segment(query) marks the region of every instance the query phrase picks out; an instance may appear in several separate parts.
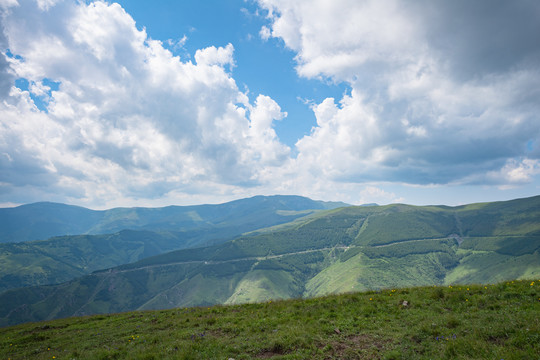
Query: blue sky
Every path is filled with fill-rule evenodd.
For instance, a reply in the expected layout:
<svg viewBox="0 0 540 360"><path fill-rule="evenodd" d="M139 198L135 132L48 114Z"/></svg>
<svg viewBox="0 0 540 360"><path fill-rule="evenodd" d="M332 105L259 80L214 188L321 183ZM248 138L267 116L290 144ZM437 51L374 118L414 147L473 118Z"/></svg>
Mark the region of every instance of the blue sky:
<svg viewBox="0 0 540 360"><path fill-rule="evenodd" d="M214 203L261 194L298 194L316 199L363 203L459 204L534 196L540 193L540 36L540 5L534 1L434 1L316 0L146 1L0 0L0 28L0 206L10 206L39 201L56 201L96 208Z"/></svg>
<svg viewBox="0 0 540 360"><path fill-rule="evenodd" d="M275 100L287 114L288 121L275 122L274 127L281 141L292 147L299 138L309 134L311 129L317 123L307 101L318 103L329 97L341 97L348 89L347 84L298 77L295 68L295 53L286 47L280 39L262 40L259 35L261 28L270 23L266 18L267 12L253 1L235 0L225 1L156 1L150 7L146 1L123 1L119 2L134 19L140 29L144 27L151 38L162 40L171 40L173 44L177 44L186 36L182 46L168 45L167 48L182 58L190 58L199 49L211 46L225 46L231 42L234 46L235 65L233 75L240 89L248 89L251 100L255 99L258 94L265 94Z"/></svg>

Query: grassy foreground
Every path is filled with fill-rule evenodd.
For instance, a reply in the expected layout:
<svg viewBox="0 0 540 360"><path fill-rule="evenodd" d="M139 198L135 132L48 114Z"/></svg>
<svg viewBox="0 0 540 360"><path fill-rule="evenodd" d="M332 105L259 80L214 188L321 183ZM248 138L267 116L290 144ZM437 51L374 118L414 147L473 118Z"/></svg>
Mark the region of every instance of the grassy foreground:
<svg viewBox="0 0 540 360"><path fill-rule="evenodd" d="M203 308L183 308L159 311L148 311L65 319L0 328L0 359L269 359L540 359L540 280L534 281L514 281L491 285L482 285L412 288L327 296L322 298Z"/></svg>

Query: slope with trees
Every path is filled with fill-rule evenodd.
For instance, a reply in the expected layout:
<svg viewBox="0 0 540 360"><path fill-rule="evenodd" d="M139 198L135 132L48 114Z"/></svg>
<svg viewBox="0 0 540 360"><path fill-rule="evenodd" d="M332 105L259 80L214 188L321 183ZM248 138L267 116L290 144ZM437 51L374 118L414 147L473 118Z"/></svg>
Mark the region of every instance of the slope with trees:
<svg viewBox="0 0 540 360"><path fill-rule="evenodd" d="M253 302L274 299L320 296L326 294L409 286L466 283L490 283L507 279L534 278L540 276L540 197L505 202L478 204L456 207L433 206L421 207L400 204L375 207L347 207L319 213L279 230L274 228L239 237L219 245L175 251L95 273L57 286L32 287L7 291L0 295L0 319L2 325L50 318L141 309L154 309L227 303Z"/></svg>

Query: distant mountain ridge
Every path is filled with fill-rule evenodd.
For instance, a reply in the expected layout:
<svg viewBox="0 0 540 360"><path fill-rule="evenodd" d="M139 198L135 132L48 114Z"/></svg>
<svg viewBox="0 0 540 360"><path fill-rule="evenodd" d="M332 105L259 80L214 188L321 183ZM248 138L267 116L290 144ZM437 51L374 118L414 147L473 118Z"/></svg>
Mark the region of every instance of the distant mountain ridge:
<svg viewBox="0 0 540 360"><path fill-rule="evenodd" d="M115 208L107 210L92 210L82 207L57 203L41 202L10 208L0 208L0 242L18 242L47 239L54 236L75 235L94 235L115 233L122 230L175 231L183 231L221 226L226 227L236 223L241 224L248 222L257 223L257 226L268 226L272 223L279 223L277 210L301 211L330 209L349 205L341 202L332 202L316 201L300 196L275 195L273 196L257 196L214 205L170 206L155 208L134 207L130 208ZM267 224L259 224L265 217ZM295 216L290 212L287 216Z"/></svg>
<svg viewBox="0 0 540 360"><path fill-rule="evenodd" d="M220 243L244 233L279 224L286 223L322 210L345 204L315 201L297 196L252 197L223 204L182 207L150 208L121 208L102 211L95 211L69 205L50 203L36 203L0 212L0 234L9 239L19 235L40 237L64 231L68 234L80 232L82 235L61 235L38 241L0 243L0 292L8 289L26 286L53 284L70 280L97 270L133 262L169 251L198 246ZM87 233L101 233L94 236ZM17 223L21 229L14 228ZM109 231L113 233L100 234Z"/></svg>
<svg viewBox="0 0 540 360"><path fill-rule="evenodd" d="M525 199L451 207L445 206L413 206L401 204L367 207L345 207L320 212L294 222L211 246L178 250L91 274L59 285L31 287L9 290L0 294L0 325L53 318L144 309L154 309L263 301L271 299L309 297L333 293L425 285L465 283L491 283L511 279L537 279L540 275L540 196Z"/></svg>

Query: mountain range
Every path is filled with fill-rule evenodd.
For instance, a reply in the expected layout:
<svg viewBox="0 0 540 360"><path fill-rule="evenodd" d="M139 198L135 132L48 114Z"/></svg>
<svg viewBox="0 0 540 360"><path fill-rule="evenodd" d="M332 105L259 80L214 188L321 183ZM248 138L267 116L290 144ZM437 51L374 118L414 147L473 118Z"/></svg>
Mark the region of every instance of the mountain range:
<svg viewBox="0 0 540 360"><path fill-rule="evenodd" d="M257 196L218 205L174 206L162 208L120 208L103 211L95 211L79 207L53 203L38 203L12 208L0 209L0 239L10 243L0 243L0 291L25 286L60 283L94 271L136 261L146 257L179 249L219 243L253 230L290 221L326 209L330 209L347 204L315 201L300 196ZM30 239L39 239L54 236L46 240L26 241Z"/></svg>
<svg viewBox="0 0 540 360"><path fill-rule="evenodd" d="M316 201L300 196L258 196L214 205L170 206L158 208L116 208L98 211L76 206L47 202L36 203L10 208L0 208L0 243L44 240L54 236L110 234L126 229L135 230L183 232L193 230L201 231L205 230L215 233L224 233L224 237L239 233L230 229L241 227L241 232L246 229L259 228L285 222L305 214L293 213L297 211L331 209L348 205L341 202L330 202Z"/></svg>
<svg viewBox="0 0 540 360"><path fill-rule="evenodd" d="M252 228L228 239L197 247L186 248L149 257L142 257L138 261L97 271L60 284L12 289L0 293L0 325L64 317L135 310L242 303L278 299L319 296L327 294L410 286L465 283L491 283L509 279L537 278L540 274L540 196L501 202L474 204L455 207L441 206L413 206L401 204L382 206L349 206L319 211L273 209L275 214L292 215L291 221ZM140 232L120 232L125 239ZM114 239L100 241L113 243ZM332 203L320 206L336 206Z"/></svg>

